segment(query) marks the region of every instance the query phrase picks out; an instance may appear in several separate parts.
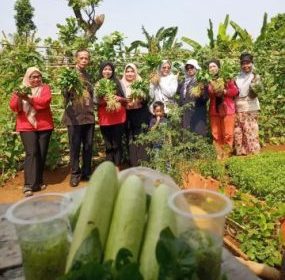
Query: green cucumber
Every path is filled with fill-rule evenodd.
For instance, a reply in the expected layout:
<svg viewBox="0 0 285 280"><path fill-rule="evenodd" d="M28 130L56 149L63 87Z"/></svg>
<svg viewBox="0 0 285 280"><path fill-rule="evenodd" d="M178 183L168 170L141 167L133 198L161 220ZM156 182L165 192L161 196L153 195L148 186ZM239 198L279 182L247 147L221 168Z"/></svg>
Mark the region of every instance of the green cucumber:
<svg viewBox="0 0 285 280"><path fill-rule="evenodd" d="M106 246L104 258L106 260L115 260L118 252L122 248L128 249L133 255L133 259L137 261L142 240L146 215L146 196L142 181L137 175L130 175L123 183L119 191L114 210L109 234Z"/></svg>
<svg viewBox="0 0 285 280"><path fill-rule="evenodd" d="M176 233L176 223L174 214L168 205L168 200L169 196L173 190L168 186L164 184L160 184L155 190L152 196L151 201L146 231L145 237L140 257L140 270L145 280L154 280L158 279L159 267L156 258L156 246L161 232L164 228L169 227L174 234Z"/></svg>
<svg viewBox="0 0 285 280"><path fill-rule="evenodd" d="M117 173L114 163L106 161L101 164L97 167L90 180L83 199L79 216L75 228L70 250L67 261L66 271L69 271L72 266L74 257L75 257L77 251L82 243L96 227L98 230L101 247L104 248L108 233L118 188L118 182Z"/></svg>

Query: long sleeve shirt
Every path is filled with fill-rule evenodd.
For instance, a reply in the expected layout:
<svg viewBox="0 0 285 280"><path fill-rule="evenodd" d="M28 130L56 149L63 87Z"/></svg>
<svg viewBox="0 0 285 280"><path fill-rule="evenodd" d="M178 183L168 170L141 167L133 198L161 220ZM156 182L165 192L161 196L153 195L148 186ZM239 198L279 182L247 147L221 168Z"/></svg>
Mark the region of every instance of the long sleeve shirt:
<svg viewBox="0 0 285 280"><path fill-rule="evenodd" d="M230 80L225 84L225 88L226 92L223 96L223 104L225 105L226 109L226 114L229 115L235 114L236 109L235 108L235 103L234 99L238 94L238 89L234 81ZM208 92L210 100L209 113L211 116L215 116L219 115L219 114L216 109L217 108L216 104L217 98L213 88L211 84L209 82L208 87Z"/></svg>
<svg viewBox="0 0 285 280"><path fill-rule="evenodd" d="M32 98L30 102L31 105L36 111L35 117L37 122L37 128L34 128L28 119L26 113L25 113L21 104L22 101L16 93L13 93L9 103L11 110L17 113L16 122L16 131L35 131L52 130L54 127L50 106L51 100L51 90L48 85L44 84L39 95L39 96Z"/></svg>
<svg viewBox="0 0 285 280"><path fill-rule="evenodd" d="M174 97L176 93L178 87L178 83L177 76L176 76L172 74L169 75L164 77L160 77L160 81L158 85L155 85L151 84L150 87L150 93L149 91L150 96L153 100L153 102L158 101L160 101L164 103L165 107L165 113L169 113L169 104L174 103ZM150 110L152 113L152 105L151 103Z"/></svg>
<svg viewBox="0 0 285 280"><path fill-rule="evenodd" d="M249 93L250 91L250 86L254 78L257 79L260 84L260 80L259 76L255 77L256 76L252 73L241 73L236 79L236 83L240 92L239 96L236 99L236 108L237 112L249 112L256 111L260 110L260 106L259 101L257 97L252 98Z"/></svg>

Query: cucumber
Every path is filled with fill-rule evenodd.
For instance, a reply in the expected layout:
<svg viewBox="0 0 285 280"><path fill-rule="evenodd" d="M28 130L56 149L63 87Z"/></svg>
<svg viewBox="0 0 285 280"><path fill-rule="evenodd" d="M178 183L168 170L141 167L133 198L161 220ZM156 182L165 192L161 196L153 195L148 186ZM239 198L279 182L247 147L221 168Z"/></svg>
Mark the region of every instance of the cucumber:
<svg viewBox="0 0 285 280"><path fill-rule="evenodd" d="M104 256L105 261L110 260L115 260L118 252L122 248L128 249L133 255L133 260L137 260L142 240L146 215L146 196L141 179L135 175L130 175L123 183L119 191L114 210L111 225Z"/></svg>
<svg viewBox="0 0 285 280"><path fill-rule="evenodd" d="M160 184L155 190L152 196L151 201L146 231L145 237L140 257L140 270L145 280L154 280L158 279L159 267L156 258L156 246L161 232L164 228L169 227L174 234L176 233L176 225L175 216L171 209L168 206L168 200L169 196L173 190L168 186L164 184Z"/></svg>
<svg viewBox="0 0 285 280"><path fill-rule="evenodd" d="M96 227L98 230L99 238L102 248L104 248L110 225L113 210L118 189L118 182L117 173L114 163L106 161L99 165L93 174L89 182L83 199L79 216L76 224L69 254L67 259L66 272L68 272L72 266L74 257L75 257L77 251L82 243Z"/></svg>

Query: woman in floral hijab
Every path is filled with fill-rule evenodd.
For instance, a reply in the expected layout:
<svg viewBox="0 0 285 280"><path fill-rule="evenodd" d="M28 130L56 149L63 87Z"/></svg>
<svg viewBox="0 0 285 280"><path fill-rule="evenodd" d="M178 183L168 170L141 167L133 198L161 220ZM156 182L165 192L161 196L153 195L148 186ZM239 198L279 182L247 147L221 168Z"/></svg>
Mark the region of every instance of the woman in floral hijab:
<svg viewBox="0 0 285 280"><path fill-rule="evenodd" d="M25 196L29 196L33 195L33 192L42 190L46 188L46 186L43 181L43 174L48 147L51 134L54 127L50 105L51 99L51 88L46 84L42 83L42 72L36 67L30 67L27 70L22 83L23 86L13 92L10 102L10 108L17 114L16 119L16 129L19 133L24 146L25 153L24 170L24 181L25 179L23 190Z"/></svg>

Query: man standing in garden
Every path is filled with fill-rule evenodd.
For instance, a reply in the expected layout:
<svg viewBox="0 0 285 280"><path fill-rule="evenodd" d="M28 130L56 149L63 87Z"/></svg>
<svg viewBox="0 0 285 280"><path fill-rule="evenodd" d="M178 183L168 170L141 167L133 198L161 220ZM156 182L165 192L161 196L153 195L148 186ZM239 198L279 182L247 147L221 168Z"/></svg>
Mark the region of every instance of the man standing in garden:
<svg viewBox="0 0 285 280"><path fill-rule="evenodd" d="M90 77L86 70L87 67L90 61L90 53L86 50L78 50L75 55L76 65L76 69L78 72L83 85L83 94L79 95L74 91L66 89L64 93L65 103L65 110L63 120L64 124L67 125L68 131L70 151L70 159L71 171L70 186L75 187L79 184L80 180L87 181L92 173L91 167L92 161L92 148L95 123L93 95L93 89ZM82 165L80 168L80 158L81 144L82 146Z"/></svg>

